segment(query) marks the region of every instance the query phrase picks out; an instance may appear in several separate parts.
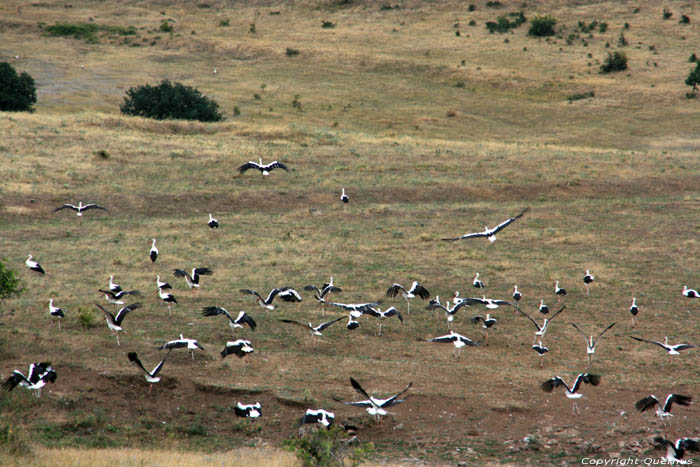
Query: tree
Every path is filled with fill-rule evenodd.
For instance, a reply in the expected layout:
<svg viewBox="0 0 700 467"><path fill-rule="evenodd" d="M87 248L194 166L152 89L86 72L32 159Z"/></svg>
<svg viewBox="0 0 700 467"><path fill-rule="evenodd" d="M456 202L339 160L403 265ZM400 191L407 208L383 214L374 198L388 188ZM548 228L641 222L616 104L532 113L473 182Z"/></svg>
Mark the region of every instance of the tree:
<svg viewBox="0 0 700 467"><path fill-rule="evenodd" d="M146 85L131 88L126 92L127 96L124 98L124 102L120 107L122 113L130 115L139 116L161 120L166 119L178 119L208 121L219 121L223 119L223 115L219 111L219 104L203 95L197 89L167 80L164 80L156 86Z"/></svg>
<svg viewBox="0 0 700 467"><path fill-rule="evenodd" d="M688 76L685 81L685 84L692 87L692 90L689 96L695 97L698 90L698 86L700 83L700 63L697 63L695 69L691 70Z"/></svg>
<svg viewBox="0 0 700 467"><path fill-rule="evenodd" d="M13 66L6 62L0 62L0 111L33 111L32 105L36 103L36 89L34 80L28 73L22 72L19 76Z"/></svg>

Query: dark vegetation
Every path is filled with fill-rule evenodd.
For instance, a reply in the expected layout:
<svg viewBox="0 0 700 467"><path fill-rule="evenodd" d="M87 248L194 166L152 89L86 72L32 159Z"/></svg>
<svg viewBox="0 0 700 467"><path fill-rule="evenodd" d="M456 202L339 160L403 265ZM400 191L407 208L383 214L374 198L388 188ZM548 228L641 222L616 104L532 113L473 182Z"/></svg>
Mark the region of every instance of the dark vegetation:
<svg viewBox="0 0 700 467"><path fill-rule="evenodd" d="M690 93L685 96L691 98L695 97L697 93L698 89L698 85L700 85L700 63L696 63L696 67L692 70L691 70L684 83L692 88Z"/></svg>
<svg viewBox="0 0 700 467"><path fill-rule="evenodd" d="M6 62L0 62L0 111L33 111L32 105L36 103L36 89L34 80L28 73L24 72L18 75L13 66ZM2 293L0 288L0 297L2 297Z"/></svg>
<svg viewBox="0 0 700 467"><path fill-rule="evenodd" d="M586 91L588 92L576 93L571 95L567 97L567 99L570 103L575 101L594 97L594 92L592 91Z"/></svg>
<svg viewBox="0 0 700 467"><path fill-rule="evenodd" d="M132 26L127 27L102 25L94 23L57 23L45 28L46 33L50 36L57 37L71 37L85 41L89 43L99 43L99 35L112 36L135 36L137 33L136 28Z"/></svg>
<svg viewBox="0 0 700 467"><path fill-rule="evenodd" d="M627 69L627 57L625 53L616 50L613 54L609 52L603 64L601 65L600 70L601 73L608 73L612 72L621 71Z"/></svg>
<svg viewBox="0 0 700 467"><path fill-rule="evenodd" d="M19 279L15 275L14 271L6 267L4 263L0 261L0 300L14 296L19 296L22 291L20 287Z"/></svg>
<svg viewBox="0 0 700 467"><path fill-rule="evenodd" d="M556 19L550 15L543 16L537 16L532 19L530 28L528 32L528 35L539 37L546 37L555 35L555 31L554 27L556 24Z"/></svg>
<svg viewBox="0 0 700 467"><path fill-rule="evenodd" d="M223 116L219 111L219 104L203 95L197 89L165 80L156 86L146 85L130 88L127 92L123 103L120 107L121 113L160 120L169 119L175 119L196 120L208 122L223 121Z"/></svg>
<svg viewBox="0 0 700 467"><path fill-rule="evenodd" d="M486 22L486 27L489 31L491 33L497 32L504 33L521 25L526 21L523 11L518 12L512 12L505 15L498 16L496 22L492 21Z"/></svg>

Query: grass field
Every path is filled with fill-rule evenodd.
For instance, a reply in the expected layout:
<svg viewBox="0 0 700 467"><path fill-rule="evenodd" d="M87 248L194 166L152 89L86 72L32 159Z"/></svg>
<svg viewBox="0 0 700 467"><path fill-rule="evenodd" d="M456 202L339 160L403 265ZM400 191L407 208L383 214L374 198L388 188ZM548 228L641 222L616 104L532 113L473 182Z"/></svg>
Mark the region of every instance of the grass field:
<svg viewBox="0 0 700 467"><path fill-rule="evenodd" d="M692 349L672 361L658 349L627 337L698 343L698 303L680 296L681 286L700 287L697 264L700 204L699 103L684 96L699 27L693 2L503 2L499 9L474 0L475 12L462 2L395 2L389 10L372 1L225 2L48 2L4 2L0 9L3 32L0 57L36 78L39 98L35 113L1 113L0 259L22 279L23 295L0 302L0 378L35 361L52 361L59 378L37 399L22 388L0 396L0 427L9 425L36 452L66 455L65 463L93 465L93 451L122 465L138 465L144 450L173 450L200 458L173 461L184 465L234 450L255 464L269 464L268 448L284 463L294 461L276 449L296 434L295 424L306 408L326 408L359 426L359 440L374 442L373 463L571 463L585 457L659 457L649 441L664 428L652 414L637 414L633 402L649 394L683 393L698 397L698 350ZM550 349L543 370L530 346L534 327L507 306L496 310L488 345L466 349L454 360L451 347L418 341L446 333L445 318L425 311L426 303L414 298L409 316L404 300L383 297L391 283L409 284L416 279L444 301L453 293L509 299L515 283L523 293L521 308L534 317L541 297L555 309L554 281L568 289L567 307L543 340ZM320 284L332 275L343 290L334 300L352 303L380 299L404 312L405 324L385 320L380 338L373 318L361 317L361 328L351 332L338 322L317 341L302 329L280 323L282 317L317 323L341 313L320 307L308 292L299 304L281 303L269 313L237 290ZM120 115L119 106L127 88L168 78L195 87L220 103L228 118L220 124L148 120ZM572 418L570 403L561 393L545 394L539 384L558 373L568 381L586 368L585 344L570 322L592 331L618 323L601 341L591 370L603 376L599 388L585 387L581 417ZM119 347L93 304L107 305L99 292L111 274L125 288L142 290L144 307L126 317ZM243 361L218 354L233 336L223 319L201 317L200 309L213 304L250 313L259 326L236 334L252 341L256 353ZM351 376L380 396L414 385L381 427L346 402L359 398L348 382ZM522 8L528 18L547 13L557 18L558 35L546 40L527 36L527 23L507 34L489 34L483 23ZM184 351L171 353L153 392L125 355L134 350L150 369L164 356L156 347L180 334L197 339L206 348L192 359ZM531 211L498 235L498 240L439 241L497 224L526 207ZM109 25L90 40L45 35L46 26L57 23ZM668 436L700 436L698 407L676 410ZM212 267L197 296L172 276L172 268ZM238 175L236 167L256 158L284 160L290 172ZM602 75L597 72L608 51L622 49L630 59L628 71ZM156 294L155 274L171 282L179 302L171 319ZM253 425L237 420L232 411L237 402L263 402L263 417ZM57 205L79 201L104 204L108 212L87 211L81 225L72 211L51 212ZM457 313L454 329L479 341L483 337L468 318L487 310L474 308ZM67 312L60 333L48 318L49 297ZM38 278L22 264L30 253L48 273ZM607 31L583 33L577 23L608 22ZM597 277L588 298L581 278L587 268ZM642 311L634 328L628 310L634 295ZM153 266L147 257L154 237L162 254ZM488 287L482 293L470 285L477 270ZM218 231L205 226L210 212L221 222ZM343 186L352 200L346 207L338 200ZM594 96L570 102L567 97L589 92ZM678 24L682 13L691 17L690 24ZM622 32L630 45L617 46ZM174 31L160 31L163 19ZM136 34L113 33L133 27ZM664 6L674 13L664 21Z"/></svg>

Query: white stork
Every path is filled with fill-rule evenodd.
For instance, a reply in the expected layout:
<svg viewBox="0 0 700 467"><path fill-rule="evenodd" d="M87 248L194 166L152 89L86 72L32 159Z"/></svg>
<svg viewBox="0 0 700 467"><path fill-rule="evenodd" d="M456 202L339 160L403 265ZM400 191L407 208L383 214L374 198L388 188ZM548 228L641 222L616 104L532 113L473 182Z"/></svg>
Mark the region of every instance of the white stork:
<svg viewBox="0 0 700 467"><path fill-rule="evenodd" d="M483 231L466 234L459 237L453 238L444 238L441 240L448 241L454 241L464 239L476 238L481 237L485 237L492 243L496 241L496 236L495 234L502 230L516 220L523 216L525 212L529 211L529 208L525 208L521 213L514 217L508 219L493 228L485 227Z"/></svg>
<svg viewBox="0 0 700 467"><path fill-rule="evenodd" d="M229 327L235 331L236 328L242 328L247 324L253 332L257 326L256 322L244 311L240 311L235 320L224 307L216 306L203 307L202 315L207 317L221 315L225 315L228 320Z"/></svg>
<svg viewBox="0 0 700 467"><path fill-rule="evenodd" d="M284 287L280 288L275 288L270 291L266 299L263 299L259 293L250 289L240 289L240 292L256 296L259 305L268 310L272 310L275 308L272 304L273 300L277 297L286 302L301 302L302 299L299 293L291 287Z"/></svg>
<svg viewBox="0 0 700 467"><path fill-rule="evenodd" d="M656 414L665 424L668 418L672 417L671 410L674 403L678 405L689 406L692 402L692 397L678 394L669 394L662 405L655 395L650 395L641 399L635 403L635 408L641 412L644 412L656 407Z"/></svg>
<svg viewBox="0 0 700 467"><path fill-rule="evenodd" d="M394 283L391 287L390 286L385 294L389 297L396 297L400 292L406 301L407 305L407 313L411 314L410 313L410 304L409 300L417 296L422 299L426 299L430 297L429 291L422 286L418 281L414 281L410 289L406 289L398 283Z"/></svg>
<svg viewBox="0 0 700 467"><path fill-rule="evenodd" d="M684 284L682 292L682 295L688 298L700 298L700 293L699 293L694 289L689 289L686 284L685 286Z"/></svg>
<svg viewBox="0 0 700 467"><path fill-rule="evenodd" d="M199 268L193 268L191 274L190 274L183 270L179 269L174 269L173 271L175 278L185 278L188 287L194 291L198 290L200 286L200 276L205 276L213 275L213 271L207 267L201 267Z"/></svg>
<svg viewBox="0 0 700 467"><path fill-rule="evenodd" d="M532 345L532 349L536 352L537 352L540 357L540 367L544 367L544 358L545 354L549 352L549 348L543 345L541 339L538 344L536 344Z"/></svg>
<svg viewBox="0 0 700 467"><path fill-rule="evenodd" d="M461 348L465 346L479 346L479 344L472 341L472 340L453 331L450 331L450 334L429 339L421 339L428 342L441 343L452 343L454 347L453 357L458 358L461 351Z"/></svg>
<svg viewBox="0 0 700 467"><path fill-rule="evenodd" d="M136 309L141 308L142 304L140 303L135 303L128 306L122 308L117 312L116 316L111 313L98 304L95 305L104 313L107 323L108 327L114 334L117 340L118 346L120 346L120 344L118 332L123 331L121 324L127 314L132 311Z"/></svg>
<svg viewBox="0 0 700 467"><path fill-rule="evenodd" d="M518 308L515 310L530 320L536 328L537 330L534 335L533 344L534 344L538 337L543 338L547 331L548 327L552 320L556 318L566 307L564 304L557 312L553 314L551 318L545 318L541 327L534 319Z"/></svg>
<svg viewBox="0 0 700 467"><path fill-rule="evenodd" d="M700 445L697 438L681 438L676 440L675 444L668 440L657 435L654 439L656 449L666 447L667 451L664 459L670 464L678 463L681 464L689 464L693 461L683 460L687 451L692 452L696 452L700 451Z"/></svg>
<svg viewBox="0 0 700 467"><path fill-rule="evenodd" d="M115 293L111 291L102 289L97 289L104 294L107 301L112 304L122 305L125 303L121 299L128 295L141 296L140 291L136 290L129 291L121 290Z"/></svg>
<svg viewBox="0 0 700 467"><path fill-rule="evenodd" d="M158 376L166 360L167 356L162 359L151 372L146 369L138 358L136 352L128 352L128 360L141 369L144 373L145 378L149 385L149 389L148 394L150 394L152 390L153 384L154 384L160 381L160 377Z"/></svg>
<svg viewBox="0 0 700 467"><path fill-rule="evenodd" d="M342 188L342 192L340 197L341 203L342 201L345 205L346 204L349 202L349 197L346 195L345 190L346 189Z"/></svg>
<svg viewBox="0 0 700 467"><path fill-rule="evenodd" d="M36 398L40 397L41 389L45 386L47 382L54 383L57 377L56 371L52 367L50 362L43 362L39 363L34 363L30 364L27 378L19 370L15 369L10 376L6 379L2 385L7 392L12 391L18 385L36 392Z"/></svg>
<svg viewBox="0 0 700 467"><path fill-rule="evenodd" d="M311 331L311 334L318 337L322 337L322 331L337 322L344 319L344 315L340 317L330 321L321 323L317 326L313 326L311 322L304 324L294 320L288 319L280 319L281 322L289 324L293 324L304 328Z"/></svg>
<svg viewBox="0 0 700 467"><path fill-rule="evenodd" d="M379 318L379 328L378 335L381 336L382 334L382 320L393 316L397 316L397 317L402 324L404 323L403 318L400 312L393 306L383 311L379 308L369 306L362 310L363 315L364 314L378 318Z"/></svg>
<svg viewBox="0 0 700 467"><path fill-rule="evenodd" d="M549 312L549 307L544 302L542 298L541 300L538 309L538 311L542 314L548 314Z"/></svg>
<svg viewBox="0 0 700 467"><path fill-rule="evenodd" d="M668 337L666 337L663 343L656 341L652 341L640 338L633 336L628 336L631 338L638 341L657 345L663 348L670 356L672 363L674 355L680 355L680 351L690 349L695 347L695 345L682 343L683 344L676 344L674 345L668 344Z"/></svg>
<svg viewBox="0 0 700 467"><path fill-rule="evenodd" d="M156 280L157 287L160 289L172 289L172 286L167 282L161 281L159 275L157 275Z"/></svg>
<svg viewBox="0 0 700 467"><path fill-rule="evenodd" d="M557 280L555 284L555 294L557 297L557 303L559 303L561 297L567 295L567 293L566 289L560 287L559 285L559 281Z"/></svg>
<svg viewBox="0 0 700 467"><path fill-rule="evenodd" d="M171 294L167 292L162 288L159 287L158 290L159 297L163 303L167 304L170 317L171 316L172 316L171 306L178 303L174 295Z"/></svg>
<svg viewBox="0 0 700 467"><path fill-rule="evenodd" d="M25 261L26 266L31 270L39 273L43 275L45 272L43 268L41 266L37 261L32 260L33 256L32 255L28 255L28 257Z"/></svg>
<svg viewBox="0 0 700 467"><path fill-rule="evenodd" d="M218 229L219 225L219 223L217 219L213 218L212 214L210 212L209 214L209 219L207 223L208 226L212 229Z"/></svg>
<svg viewBox="0 0 700 467"><path fill-rule="evenodd" d="M386 409L394 405L405 401L398 398L412 387L412 381L402 390L396 394L385 399L381 399L370 396L352 376L350 380L352 387L360 394L367 398L366 400L352 402L348 402L345 404L362 407L365 407L368 413L376 418L378 423L381 417L387 414Z"/></svg>
<svg viewBox="0 0 700 467"><path fill-rule="evenodd" d="M287 167L284 163L276 161L267 164L263 164L261 157L258 162L250 161L242 165L238 169L239 173L243 174L250 169L256 169L261 172L262 176L268 176L270 172L274 169L279 168L288 171Z"/></svg>
<svg viewBox="0 0 700 467"><path fill-rule="evenodd" d="M222 359L226 357L227 355L234 354L240 358L242 358L247 355L254 352L253 348L250 341L241 339L234 341L228 341L225 346L221 354Z"/></svg>
<svg viewBox="0 0 700 467"><path fill-rule="evenodd" d="M108 210L104 207L93 203L88 203L83 205L81 200L77 206L70 204L64 204L61 206L54 209L53 212L56 212L66 208L76 211L76 212L81 224L83 212L92 209Z"/></svg>
<svg viewBox="0 0 700 467"><path fill-rule="evenodd" d="M157 259L159 254L159 250L156 246L156 238L152 239L152 244L151 248L149 252L149 256L153 264Z"/></svg>
<svg viewBox="0 0 700 467"><path fill-rule="evenodd" d="M448 330L452 328L454 317L457 312L460 309L465 306L469 306L474 303L478 303L475 301L471 301L471 299L458 299L458 301L456 296L454 303L451 307L449 299L444 306L439 302L439 297L436 297L436 300L431 300L429 305L425 308L430 311L433 311L437 309L441 309L445 312L448 326Z"/></svg>
<svg viewBox="0 0 700 467"><path fill-rule="evenodd" d="M597 344L599 340L607 331L613 327L616 323L614 322L600 332L596 338L594 339L593 335L588 335L583 332L576 324L572 322L571 325L580 333L584 336L586 342L588 361L588 367L590 368L592 361L593 356L595 353L595 349Z"/></svg>
<svg viewBox="0 0 700 467"><path fill-rule="evenodd" d="M192 360L194 360L194 352L196 349L205 350L203 346L195 339L185 339L181 333L179 339L172 340L167 342L158 348L161 350L170 350L178 348L187 348L191 352Z"/></svg>
<svg viewBox="0 0 700 467"><path fill-rule="evenodd" d="M589 270L586 270L585 274L583 277L583 281L586 287L586 295L589 296L589 290L590 284L594 282L595 281L595 277L591 274Z"/></svg>
<svg viewBox="0 0 700 467"><path fill-rule="evenodd" d="M484 282L479 279L479 272L476 272L472 282L474 287L477 288L485 288L485 286Z"/></svg>
<svg viewBox="0 0 700 467"><path fill-rule="evenodd" d="M636 325L637 320L637 316L639 312L639 309L636 303L636 297L633 297L633 301L631 307L630 305L629 311L631 314L633 318L633 326Z"/></svg>
<svg viewBox="0 0 700 467"><path fill-rule="evenodd" d="M585 373L580 373L577 377L571 389L560 376L556 376L544 382L541 386L544 391L550 393L555 387L564 386L566 390L566 397L573 400L573 413L581 414L576 401L584 395L578 392L583 382L595 386L599 385L600 381L600 375Z"/></svg>
<svg viewBox="0 0 700 467"><path fill-rule="evenodd" d="M514 285L514 291L512 296L514 301L516 302L516 307L518 302L521 300L522 296L521 292L518 290L518 286L516 285Z"/></svg>
<svg viewBox="0 0 700 467"><path fill-rule="evenodd" d="M307 409L304 416L299 420L298 425L318 423L327 428L331 426L334 422L335 416L333 412L330 412L323 409Z"/></svg>
<svg viewBox="0 0 700 467"><path fill-rule="evenodd" d="M234 408L234 412L237 417L254 419L262 416L261 405L259 401L254 404L249 404L245 405L238 401Z"/></svg>
<svg viewBox="0 0 700 467"><path fill-rule="evenodd" d="M53 305L53 298L51 298L49 302L49 313L51 317L58 318L58 324L59 332L61 329L61 319L65 317L64 311L60 308Z"/></svg>
<svg viewBox="0 0 700 467"><path fill-rule="evenodd" d="M487 313L486 317L479 315L472 317L471 322L474 324L478 324L480 320L483 324L482 325L485 335L485 345L488 345L488 330L497 323L497 320Z"/></svg>

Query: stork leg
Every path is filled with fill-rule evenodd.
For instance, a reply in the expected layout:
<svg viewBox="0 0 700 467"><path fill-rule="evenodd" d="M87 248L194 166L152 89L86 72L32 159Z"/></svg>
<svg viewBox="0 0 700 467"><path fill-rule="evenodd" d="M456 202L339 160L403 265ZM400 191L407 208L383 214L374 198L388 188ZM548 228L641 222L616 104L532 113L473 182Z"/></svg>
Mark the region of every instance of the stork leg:
<svg viewBox="0 0 700 467"><path fill-rule="evenodd" d="M153 383L150 383L149 388L148 395L150 396L153 386Z"/></svg>
<svg viewBox="0 0 700 467"><path fill-rule="evenodd" d="M590 368L592 363L592 354L589 353L588 356L588 368Z"/></svg>
<svg viewBox="0 0 700 467"><path fill-rule="evenodd" d="M61 329L61 322L59 318L58 324L59 332Z"/></svg>
<svg viewBox="0 0 700 467"><path fill-rule="evenodd" d="M172 317L171 305L169 303L168 306L169 316Z"/></svg>
<svg viewBox="0 0 700 467"><path fill-rule="evenodd" d="M540 360L540 367L543 368L544 366L544 357L541 357Z"/></svg>
<svg viewBox="0 0 700 467"><path fill-rule="evenodd" d="M195 350L191 351L192 360L194 361L194 351Z"/></svg>
<svg viewBox="0 0 700 467"><path fill-rule="evenodd" d="M407 308L407 314L410 314L410 302L408 298L406 298Z"/></svg>
<svg viewBox="0 0 700 467"><path fill-rule="evenodd" d="M589 286L590 285L586 284L586 295L588 298L589 294Z"/></svg>
<svg viewBox="0 0 700 467"><path fill-rule="evenodd" d="M379 329L378 336L381 336L382 334L382 324L380 321L379 325Z"/></svg>
<svg viewBox="0 0 700 467"><path fill-rule="evenodd" d="M117 340L118 346L119 347L120 347L120 343L119 336L117 332L115 332L115 336Z"/></svg>

